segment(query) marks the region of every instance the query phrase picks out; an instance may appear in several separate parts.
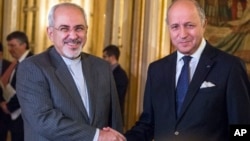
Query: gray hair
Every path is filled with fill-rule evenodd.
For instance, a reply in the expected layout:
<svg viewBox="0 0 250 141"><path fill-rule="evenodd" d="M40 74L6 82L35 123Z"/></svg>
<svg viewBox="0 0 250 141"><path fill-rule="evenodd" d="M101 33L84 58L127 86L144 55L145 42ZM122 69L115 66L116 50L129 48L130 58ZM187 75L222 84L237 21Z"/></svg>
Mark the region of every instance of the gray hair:
<svg viewBox="0 0 250 141"><path fill-rule="evenodd" d="M61 4L54 5L50 10L48 16L48 25L50 26L54 26L54 14L57 8L61 7L62 6L69 6L74 7L80 10L81 11L87 27L87 23L86 14L83 8L76 4L72 3L59 3Z"/></svg>
<svg viewBox="0 0 250 141"><path fill-rule="evenodd" d="M202 24L204 24L206 20L205 11L204 10L199 3L195 0L188 0L193 3L197 10L199 14L200 19L201 19ZM168 13L173 5L179 0L174 0L169 7L167 11L167 16L168 14ZM168 23L168 15L166 19L167 25Z"/></svg>

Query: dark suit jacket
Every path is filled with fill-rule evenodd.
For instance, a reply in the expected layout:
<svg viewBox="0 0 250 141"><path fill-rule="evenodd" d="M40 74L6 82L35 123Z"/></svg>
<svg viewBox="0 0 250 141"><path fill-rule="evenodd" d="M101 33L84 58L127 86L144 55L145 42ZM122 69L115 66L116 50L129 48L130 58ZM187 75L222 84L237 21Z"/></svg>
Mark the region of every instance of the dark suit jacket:
<svg viewBox="0 0 250 141"><path fill-rule="evenodd" d="M89 118L73 78L61 56L57 52L53 46L43 53L29 58L20 63L17 73L17 95L20 102L24 122L25 134L25 141L92 141L97 128L101 129L108 126L122 133L122 121L116 88L112 72L108 63L104 60L85 53L81 53L81 58L84 76L86 81L89 97L89 106L90 114Z"/></svg>
<svg viewBox="0 0 250 141"><path fill-rule="evenodd" d="M2 68L1 77L3 74L9 66L11 63L11 62L5 59L3 59L2 62Z"/></svg>
<svg viewBox="0 0 250 141"><path fill-rule="evenodd" d="M14 112L16 110L20 108L20 106L19 102L17 98L17 97L16 93L10 100L7 104L7 107L10 112ZM16 89L16 75L17 71L16 70L14 74L13 77L12 82L8 82L11 83L14 89ZM33 55L33 53L29 52L25 59ZM19 67L17 65L17 68L16 69Z"/></svg>
<svg viewBox="0 0 250 141"><path fill-rule="evenodd" d="M114 78L116 85L117 90L119 98L120 105L122 113L123 115L124 113L125 99L127 87L128 87L128 78L125 71L124 71L120 65L118 65L118 67L117 65L113 71Z"/></svg>
<svg viewBox="0 0 250 141"><path fill-rule="evenodd" d="M176 52L168 56L153 63L149 66L145 92L143 112L139 120L133 128L126 133L127 141L143 141L155 139L155 141L175 140L194 141L229 141L229 124L250 124L250 105L249 92L247 88L249 82L247 79L247 75L242 64L236 57L227 54L207 44L201 56L194 75L190 83L189 88L180 113L180 117L176 119L175 100L175 86L176 64L177 54ZM214 87L200 88L204 81L211 82L217 86Z"/></svg>
<svg viewBox="0 0 250 141"><path fill-rule="evenodd" d="M1 77L3 74L7 69L11 63L11 62L5 59L3 59L2 62L2 68ZM1 108L0 109L0 120L6 120L4 119L9 117L3 112ZM3 91L1 87L0 88L0 102L6 101L5 100L3 96Z"/></svg>
<svg viewBox="0 0 250 141"><path fill-rule="evenodd" d="M3 59L2 62L2 68L1 77L3 74L7 69L11 63L11 62L5 59ZM1 87L0 88L0 102L5 101L3 95L3 91ZM0 110L1 112L1 108Z"/></svg>

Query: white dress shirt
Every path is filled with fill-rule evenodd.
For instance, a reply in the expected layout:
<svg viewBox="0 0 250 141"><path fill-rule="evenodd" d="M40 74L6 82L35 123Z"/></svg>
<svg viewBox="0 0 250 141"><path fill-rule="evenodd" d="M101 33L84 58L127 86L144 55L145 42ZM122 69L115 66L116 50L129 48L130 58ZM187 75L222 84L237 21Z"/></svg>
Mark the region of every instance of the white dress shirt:
<svg viewBox="0 0 250 141"><path fill-rule="evenodd" d="M86 81L83 74L82 67L81 58L79 57L73 60L66 58L62 56L63 59L66 64L67 65L70 72L74 80L81 97L83 103L87 112L87 113L89 117L89 104L88 91L86 83ZM97 141L99 136L99 129L96 129L96 132L93 141Z"/></svg>
<svg viewBox="0 0 250 141"><path fill-rule="evenodd" d="M189 65L190 67L190 81L192 80L193 76L199 61L201 54L203 51L205 47L206 43L205 39L203 38L199 47L194 53L190 55L193 58L190 61ZM179 76L181 72L182 67L184 64L184 62L182 58L185 55L183 54L178 51L177 50L177 55L176 70L176 87L177 85Z"/></svg>

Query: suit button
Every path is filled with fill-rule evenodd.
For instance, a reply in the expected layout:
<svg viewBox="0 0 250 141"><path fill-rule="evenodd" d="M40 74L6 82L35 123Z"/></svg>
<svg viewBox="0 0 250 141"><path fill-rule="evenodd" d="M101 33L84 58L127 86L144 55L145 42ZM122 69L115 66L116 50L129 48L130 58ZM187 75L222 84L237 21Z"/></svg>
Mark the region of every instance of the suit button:
<svg viewBox="0 0 250 141"><path fill-rule="evenodd" d="M179 135L179 132L177 131L174 132L175 135Z"/></svg>

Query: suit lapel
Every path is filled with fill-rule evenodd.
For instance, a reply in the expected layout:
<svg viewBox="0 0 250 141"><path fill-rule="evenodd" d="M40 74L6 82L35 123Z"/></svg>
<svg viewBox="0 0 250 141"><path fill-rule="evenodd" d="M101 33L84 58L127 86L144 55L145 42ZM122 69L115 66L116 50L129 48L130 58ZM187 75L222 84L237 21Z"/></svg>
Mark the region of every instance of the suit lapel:
<svg viewBox="0 0 250 141"><path fill-rule="evenodd" d="M177 54L176 52L171 56L169 58L169 63L166 63L164 70L165 72L169 72L167 73L165 73L165 77L167 77L167 75L171 77L169 80L169 77L164 79L168 82L166 82L166 86L171 86L166 88L167 93L169 93L168 97L170 97L166 99L170 100L167 102L170 103L171 107L171 115L176 115L176 101L175 103L176 99L175 91L176 85L175 87L176 81L175 83L176 79L175 81L176 73L176 64ZM175 119L175 117L172 118Z"/></svg>
<svg viewBox="0 0 250 141"><path fill-rule="evenodd" d="M89 121L87 112L81 98L80 93L79 93L72 76L71 75L66 65L60 55L56 52L55 48L52 48L50 52L51 59L53 62L53 66L54 64L56 68L55 73L58 79L66 90L67 90L67 94L69 94L76 103L77 106L76 107L83 113L83 117L85 117L86 121Z"/></svg>
<svg viewBox="0 0 250 141"><path fill-rule="evenodd" d="M11 87L12 85L15 90L16 88L16 75L17 71L16 71L18 67L19 62L17 62L16 67L15 67L13 76L10 84L11 84ZM25 59L33 55L34 54L30 52L25 56L24 60Z"/></svg>
<svg viewBox="0 0 250 141"><path fill-rule="evenodd" d="M207 44L201 56L198 64L193 77L192 81L191 81L188 89L187 94L184 101L183 106L180 112L180 116L179 120L182 117L185 112L195 96L199 90L201 85L204 81L206 78L206 77L210 71L214 63L215 62L211 59L215 56L215 52L212 51L212 47L211 46Z"/></svg>

